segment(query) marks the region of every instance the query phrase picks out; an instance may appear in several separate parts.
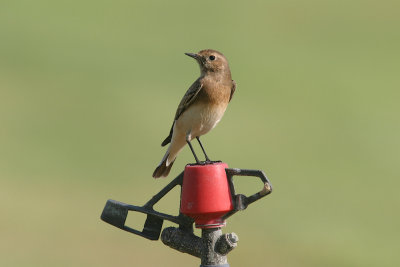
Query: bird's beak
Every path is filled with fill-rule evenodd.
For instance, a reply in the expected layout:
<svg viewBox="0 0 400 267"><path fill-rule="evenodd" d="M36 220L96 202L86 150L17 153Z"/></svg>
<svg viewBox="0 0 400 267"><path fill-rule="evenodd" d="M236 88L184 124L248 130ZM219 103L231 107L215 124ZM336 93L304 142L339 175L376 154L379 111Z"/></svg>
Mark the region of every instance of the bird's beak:
<svg viewBox="0 0 400 267"><path fill-rule="evenodd" d="M194 53L186 53L184 54L195 59L198 59L199 57L199 55Z"/></svg>

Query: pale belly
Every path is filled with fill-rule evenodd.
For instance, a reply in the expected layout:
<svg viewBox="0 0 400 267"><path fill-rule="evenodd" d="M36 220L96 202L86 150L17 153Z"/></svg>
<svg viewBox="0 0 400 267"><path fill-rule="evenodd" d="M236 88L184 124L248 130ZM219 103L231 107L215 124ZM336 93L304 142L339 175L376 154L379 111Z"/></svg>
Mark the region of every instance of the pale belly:
<svg viewBox="0 0 400 267"><path fill-rule="evenodd" d="M175 127L177 128L173 131L177 130L181 133L187 135L189 134L190 140L197 137L205 134L215 127L222 117L228 105L210 105L206 107L203 105L199 104L192 106L182 114L176 122Z"/></svg>

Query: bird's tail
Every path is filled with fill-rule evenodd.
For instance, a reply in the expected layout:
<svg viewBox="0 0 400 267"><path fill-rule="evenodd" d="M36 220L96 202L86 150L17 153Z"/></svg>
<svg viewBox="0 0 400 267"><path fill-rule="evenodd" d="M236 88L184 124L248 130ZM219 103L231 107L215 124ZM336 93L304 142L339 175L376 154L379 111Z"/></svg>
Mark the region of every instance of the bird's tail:
<svg viewBox="0 0 400 267"><path fill-rule="evenodd" d="M159 164L154 171L152 176L155 178L165 177L168 176L168 175L175 160L174 158L174 160L170 162L168 161L169 153L169 148L167 152L165 155L162 160Z"/></svg>

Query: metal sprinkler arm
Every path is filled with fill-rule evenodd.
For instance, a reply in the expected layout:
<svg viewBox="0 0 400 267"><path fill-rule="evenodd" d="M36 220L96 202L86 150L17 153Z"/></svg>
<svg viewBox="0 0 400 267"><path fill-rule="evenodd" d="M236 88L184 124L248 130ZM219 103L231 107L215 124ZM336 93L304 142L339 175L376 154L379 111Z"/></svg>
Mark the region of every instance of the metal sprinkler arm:
<svg viewBox="0 0 400 267"><path fill-rule="evenodd" d="M272 186L269 180L263 171L259 170L242 169L234 168L227 168L226 171L229 183L234 205L234 209L230 212L224 215L223 218L225 220L237 212L245 209L252 203L266 196L272 192ZM248 197L242 194L236 194L233 180L233 176L237 176L256 177L260 178L264 185L262 189L258 192Z"/></svg>
<svg viewBox="0 0 400 267"><path fill-rule="evenodd" d="M101 215L102 220L116 227L151 240L158 240L159 238L164 220L170 221L179 225L181 229L193 232L193 219L192 219L181 213L177 216L167 214L154 210L153 206L173 188L178 185L182 185L183 172L179 175L159 192L155 195L143 206L139 206L131 205L114 200L109 199L106 204ZM129 211L134 211L147 214L147 217L142 231L130 227L125 224Z"/></svg>

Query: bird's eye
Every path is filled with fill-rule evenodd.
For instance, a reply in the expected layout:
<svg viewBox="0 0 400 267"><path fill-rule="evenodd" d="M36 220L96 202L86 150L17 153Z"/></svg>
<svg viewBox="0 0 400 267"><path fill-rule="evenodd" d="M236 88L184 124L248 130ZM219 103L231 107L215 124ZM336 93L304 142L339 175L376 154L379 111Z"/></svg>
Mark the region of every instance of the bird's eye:
<svg viewBox="0 0 400 267"><path fill-rule="evenodd" d="M210 55L212 56L209 56L210 61L211 60L215 60L215 56L214 55Z"/></svg>

